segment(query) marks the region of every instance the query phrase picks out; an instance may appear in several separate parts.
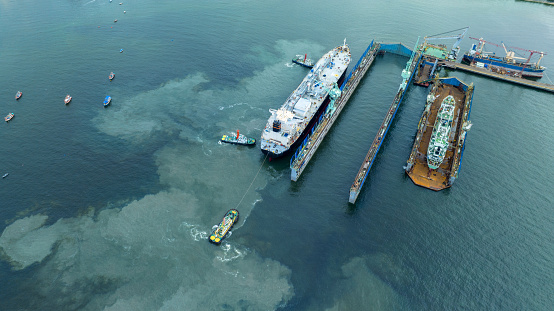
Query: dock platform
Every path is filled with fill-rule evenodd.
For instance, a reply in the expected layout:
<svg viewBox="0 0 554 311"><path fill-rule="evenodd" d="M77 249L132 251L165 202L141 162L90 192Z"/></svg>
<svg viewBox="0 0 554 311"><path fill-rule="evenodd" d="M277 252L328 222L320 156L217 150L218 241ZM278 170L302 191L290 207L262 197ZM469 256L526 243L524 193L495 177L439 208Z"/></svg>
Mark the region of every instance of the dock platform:
<svg viewBox="0 0 554 311"><path fill-rule="evenodd" d="M550 84L543 83L531 80L497 73L491 71L485 68L480 68L473 66L463 64L450 61L441 61L440 65L448 69L461 70L468 72L485 76L491 78L502 80L508 82L541 90L550 92L554 92L554 85Z"/></svg>
<svg viewBox="0 0 554 311"><path fill-rule="evenodd" d="M323 115L318 124L310 135L306 137L304 141L293 156L290 163L292 181L297 181L303 171L323 140L327 133L334 123L351 96L369 68L372 64L379 49L380 45L372 41L356 65L340 88L341 94L335 101L333 105L334 109L331 109Z"/></svg>

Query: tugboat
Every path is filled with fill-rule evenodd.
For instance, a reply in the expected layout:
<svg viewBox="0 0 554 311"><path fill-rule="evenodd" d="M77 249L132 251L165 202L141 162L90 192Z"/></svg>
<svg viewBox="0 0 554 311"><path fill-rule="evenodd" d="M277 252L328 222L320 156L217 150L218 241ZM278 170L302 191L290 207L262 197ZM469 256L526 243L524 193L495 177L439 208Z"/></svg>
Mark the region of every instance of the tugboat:
<svg viewBox="0 0 554 311"><path fill-rule="evenodd" d="M223 239L232 227L238 220L239 216L239 212L234 209L230 209L226 214L220 224L217 226L209 237L210 242L217 245L221 244Z"/></svg>
<svg viewBox="0 0 554 311"><path fill-rule="evenodd" d="M236 136L234 135L223 135L221 139L222 142L234 144L244 145L248 145L250 146L255 145L256 141L254 138L249 138L244 135L240 134L238 129L237 132Z"/></svg>
<svg viewBox="0 0 554 311"><path fill-rule="evenodd" d="M314 63L311 59L307 59L307 54L305 54L303 58L302 55L296 55L296 56L292 61L292 62L308 68L313 68L314 64Z"/></svg>
<svg viewBox="0 0 554 311"><path fill-rule="evenodd" d="M106 96L104 101L103 102L104 107L107 107L111 102L111 98L110 96Z"/></svg>
<svg viewBox="0 0 554 311"><path fill-rule="evenodd" d="M69 104L71 102L72 98L69 94L67 95L66 96L64 100L65 105Z"/></svg>
<svg viewBox="0 0 554 311"><path fill-rule="evenodd" d="M113 79L115 76L114 72L111 72L109 76L109 79L110 81L113 80Z"/></svg>
<svg viewBox="0 0 554 311"><path fill-rule="evenodd" d="M12 118L13 120L14 114L14 113L10 113L4 118L6 122L9 122Z"/></svg>
<svg viewBox="0 0 554 311"><path fill-rule="evenodd" d="M22 96L22 92L20 91L18 91L15 96L16 101L17 100Z"/></svg>

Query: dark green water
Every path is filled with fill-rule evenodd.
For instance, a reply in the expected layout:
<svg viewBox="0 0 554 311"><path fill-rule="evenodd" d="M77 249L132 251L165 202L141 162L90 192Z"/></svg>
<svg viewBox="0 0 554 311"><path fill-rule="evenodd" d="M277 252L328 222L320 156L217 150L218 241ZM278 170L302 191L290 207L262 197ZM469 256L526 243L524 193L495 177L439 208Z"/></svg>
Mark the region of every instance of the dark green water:
<svg viewBox="0 0 554 311"><path fill-rule="evenodd" d="M375 62L298 182L291 183L288 159L267 163L259 149L217 144L220 135L237 130L258 139L272 108L278 108L306 74L306 69L289 64L293 55L307 53L314 59L347 39L355 63L372 40L415 45L416 38L471 26L460 48L468 51L475 36L513 46L554 53L554 7L510 0L452 2L414 1L316 1L267 3L256 1L127 1L15 1L0 1L0 114L16 113L10 124L0 124L0 174L11 173L0 181L0 310L550 310L554 302L554 197L552 193L554 95L463 73L441 70L441 75L455 76L475 86L471 119L474 125L468 134L460 176L452 188L437 193L414 185L402 169L408 158L428 89L410 86L355 206L347 203L349 188L397 90L407 58L386 54ZM237 207L242 215L232 234L219 248L206 242L207 234L228 209ZM548 68L543 83L554 77L554 59L548 54L541 63ZM102 99L112 95L112 106L103 109ZM68 92L74 99L65 107L63 99ZM13 97L18 89L24 95L17 103ZM111 70L117 74L112 82L107 78Z"/></svg>

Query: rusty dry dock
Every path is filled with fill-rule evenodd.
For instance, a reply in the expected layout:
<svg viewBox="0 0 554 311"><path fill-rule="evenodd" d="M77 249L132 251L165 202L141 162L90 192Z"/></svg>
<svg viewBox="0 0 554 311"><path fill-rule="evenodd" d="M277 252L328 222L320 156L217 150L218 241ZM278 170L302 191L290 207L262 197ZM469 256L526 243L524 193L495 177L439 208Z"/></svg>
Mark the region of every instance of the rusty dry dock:
<svg viewBox="0 0 554 311"><path fill-rule="evenodd" d="M406 169L407 173L414 183L420 186L437 191L450 187L458 175L464 147L466 133L470 126L468 122L472 99L473 91L473 85L469 86L454 78L448 78L446 79L438 79L434 84L418 126L418 130ZM448 150L440 167L434 170L430 169L427 164L427 151L438 111L444 98L449 95L452 95L456 102L452 127L448 140L449 142Z"/></svg>

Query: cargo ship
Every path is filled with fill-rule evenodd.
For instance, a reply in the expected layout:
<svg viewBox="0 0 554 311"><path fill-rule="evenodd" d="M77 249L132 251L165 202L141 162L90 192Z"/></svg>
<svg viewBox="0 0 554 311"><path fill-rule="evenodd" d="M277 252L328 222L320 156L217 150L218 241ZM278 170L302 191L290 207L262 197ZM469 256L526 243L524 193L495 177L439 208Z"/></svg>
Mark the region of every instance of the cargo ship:
<svg viewBox="0 0 554 311"><path fill-rule="evenodd" d="M282 157L298 146L312 129L320 116L326 109L329 102L329 92L336 84L340 85L344 79L349 64L351 60L351 54L345 38L344 43L328 52L319 59L297 88L292 92L285 102L278 110L270 109L271 114L261 136L261 151L271 159Z"/></svg>
<svg viewBox="0 0 554 311"><path fill-rule="evenodd" d="M405 171L415 184L427 188L437 191L451 187L454 182L458 177L461 165L467 132L473 126L469 120L474 88L473 84L468 85L455 78L441 78L434 81L433 86L427 98L424 110L418 125L418 129L410 156L405 167Z"/></svg>
<svg viewBox="0 0 554 311"><path fill-rule="evenodd" d="M455 101L453 95L448 95L443 100L439 109L432 132L427 152L427 157L428 167L431 169L437 169L443 162L449 144L448 140L451 132L455 106Z"/></svg>
<svg viewBox="0 0 554 311"><path fill-rule="evenodd" d="M504 44L498 45L481 39L471 38L479 41L478 44L473 44L471 49L463 55L462 62L472 64L481 67L485 67L496 72L507 74L516 75L523 77L534 78L541 78L546 68L545 66L540 66L540 62L546 53L537 51L515 48L530 53L528 58L520 57L515 56L515 51L508 51ZM498 47L502 46L506 54L506 55L502 57L498 56L494 53L483 51L486 42ZM530 62L533 54L539 54L539 59L535 62Z"/></svg>

